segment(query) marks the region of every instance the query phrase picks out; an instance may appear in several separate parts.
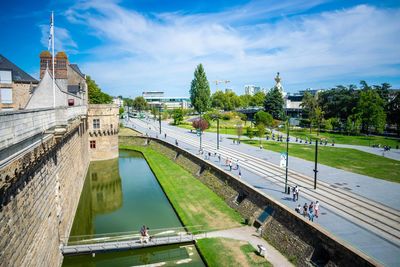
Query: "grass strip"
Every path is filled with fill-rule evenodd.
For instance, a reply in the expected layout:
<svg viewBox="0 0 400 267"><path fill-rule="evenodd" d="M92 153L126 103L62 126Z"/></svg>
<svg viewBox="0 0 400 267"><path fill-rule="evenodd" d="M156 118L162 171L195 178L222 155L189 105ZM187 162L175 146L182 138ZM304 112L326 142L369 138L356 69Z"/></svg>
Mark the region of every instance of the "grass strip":
<svg viewBox="0 0 400 267"><path fill-rule="evenodd" d="M205 238L197 241L197 245L201 251L204 251L203 256L208 266L212 267L227 266L241 266L246 267L261 266L270 267L273 265L266 260L267 259L261 257L256 254L256 250L249 244L246 242L223 238Z"/></svg>
<svg viewBox="0 0 400 267"><path fill-rule="evenodd" d="M356 145L365 146L370 146L379 144L382 146L386 145L396 149L396 146L400 146L400 138L393 138L382 136L377 136L355 135L349 135L337 133L325 132L321 132L318 136L316 131L314 131L310 134L309 129L290 129L290 136L301 138L305 140L306 136L309 140L310 137L314 139L316 138L323 139L328 139L329 142L332 142L333 139L335 143L340 144ZM286 129L279 129L285 136L286 133Z"/></svg>
<svg viewBox="0 0 400 267"><path fill-rule="evenodd" d="M239 227L244 221L240 214L231 208L216 194L180 166L158 152L146 147L120 145L120 149L130 149L142 152L152 170L156 176L160 184L185 226L189 226L202 225L199 227L190 228L194 232L204 230L223 229Z"/></svg>
<svg viewBox="0 0 400 267"><path fill-rule="evenodd" d="M352 172L398 183L400 182L400 161L398 161L358 150L354 149L323 146L318 146L318 163ZM315 143L311 145L289 144L289 156L297 157L305 160L314 161L315 157ZM262 141L264 149L270 150L276 152L286 152L286 143L268 141ZM252 140L242 140L241 142L259 147L259 140L254 139Z"/></svg>

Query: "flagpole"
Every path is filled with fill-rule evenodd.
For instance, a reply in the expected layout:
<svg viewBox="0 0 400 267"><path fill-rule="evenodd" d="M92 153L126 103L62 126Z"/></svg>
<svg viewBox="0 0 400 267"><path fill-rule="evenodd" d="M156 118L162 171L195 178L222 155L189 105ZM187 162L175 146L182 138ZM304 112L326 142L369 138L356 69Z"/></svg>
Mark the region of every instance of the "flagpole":
<svg viewBox="0 0 400 267"><path fill-rule="evenodd" d="M55 94L55 66L54 68L55 62L54 45L54 13L52 10L52 23L51 27L52 45L52 67L53 87L53 108L57 107L56 106L56 102L55 104L56 99Z"/></svg>

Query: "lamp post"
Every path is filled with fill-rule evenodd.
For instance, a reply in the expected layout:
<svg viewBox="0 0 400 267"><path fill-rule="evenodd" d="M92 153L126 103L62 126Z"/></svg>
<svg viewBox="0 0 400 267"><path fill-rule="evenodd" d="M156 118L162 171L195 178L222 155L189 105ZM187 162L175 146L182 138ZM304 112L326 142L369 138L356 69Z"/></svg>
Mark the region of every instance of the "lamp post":
<svg viewBox="0 0 400 267"><path fill-rule="evenodd" d="M287 120L287 129L286 152L286 160L285 177L285 192L289 193L288 190L288 184L287 186L288 178L288 160L289 154L288 156L289 148L289 129L290 123L288 118Z"/></svg>
<svg viewBox="0 0 400 267"><path fill-rule="evenodd" d="M217 121L217 150L219 150L219 139L220 141L219 134L219 116L214 114L212 117L214 121Z"/></svg>
<svg viewBox="0 0 400 267"><path fill-rule="evenodd" d="M160 137L162 132L161 123L161 104L160 102L159 111L159 131Z"/></svg>
<svg viewBox="0 0 400 267"><path fill-rule="evenodd" d="M317 174L318 172L317 168L318 152L318 139L316 139L315 144L316 144L315 147L315 167L313 171L314 171L314 189L316 189L317 185Z"/></svg>

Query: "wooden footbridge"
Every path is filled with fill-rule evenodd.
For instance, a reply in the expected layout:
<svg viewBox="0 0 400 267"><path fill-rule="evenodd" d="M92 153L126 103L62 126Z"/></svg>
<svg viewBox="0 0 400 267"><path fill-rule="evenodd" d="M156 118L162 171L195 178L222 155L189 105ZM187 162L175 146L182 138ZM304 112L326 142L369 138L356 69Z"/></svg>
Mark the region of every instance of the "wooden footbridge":
<svg viewBox="0 0 400 267"><path fill-rule="evenodd" d="M122 250L135 249L173 244L194 243L195 237L192 232L188 230L188 228L179 227L177 228L168 228L152 230L149 231L149 237L142 237L140 233L136 232L126 232L103 234L76 236L71 236L67 238L61 238L62 244L60 248L64 256L65 255L90 254L95 253ZM196 229L196 234L203 233L206 237L206 232L197 230L200 228L193 226L192 229Z"/></svg>

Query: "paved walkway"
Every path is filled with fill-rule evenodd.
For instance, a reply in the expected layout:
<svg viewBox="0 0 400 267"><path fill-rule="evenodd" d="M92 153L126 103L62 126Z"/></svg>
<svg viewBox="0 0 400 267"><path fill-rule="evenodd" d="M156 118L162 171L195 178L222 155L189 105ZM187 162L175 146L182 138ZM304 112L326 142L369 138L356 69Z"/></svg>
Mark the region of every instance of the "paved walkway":
<svg viewBox="0 0 400 267"><path fill-rule="evenodd" d="M337 237L341 239L388 266L400 266L400 247L383 238L376 232L366 229L362 223L355 223L348 219L345 213L337 213L335 207L326 203L321 203L321 216L314 222L319 224ZM332 168L327 166L318 165L319 173L319 180L330 185L332 189L336 188L369 198L392 207L400 207L400 185L398 184L389 182ZM311 197L302 190L300 195L299 202L293 202L290 197L282 192L283 188L282 184L273 180L277 177L266 176L259 173L253 168L249 169L242 167L242 179L262 192L293 209L298 204L308 203L317 199L322 200L317 196ZM198 141L194 142L185 140L198 140L195 134L192 134L187 130L163 124L163 128L168 134L166 141L174 144L176 137L179 141L179 146L191 153L198 154ZM280 153L265 150L261 150L253 146L245 145L235 145L229 140L224 139L220 146L227 150L232 150L251 155L266 162L271 162L279 165L280 157ZM290 169L311 177L313 176L313 163L295 158L289 157L289 165ZM147 125L143 122L134 120L136 124L128 123L133 127L142 132L155 137L158 130L158 125ZM216 133L205 133L203 139L204 144L216 143ZM211 158L210 162L221 168L227 170L227 166L218 162L216 158ZM289 184L292 185L298 181L289 179ZM317 189L318 194L323 193L323 191ZM238 171L233 171L235 175ZM400 226L396 228L400 230Z"/></svg>
<svg viewBox="0 0 400 267"><path fill-rule="evenodd" d="M290 267L295 266L289 262L287 258L285 257L264 239L259 237L259 234L256 233L256 228L249 226L242 227L224 230L211 232L204 234L196 235L194 239L211 238L215 237L222 238L228 238L237 240L246 241L252 245L257 251L259 250L258 245L263 245L266 249L266 258L273 266L282 267Z"/></svg>

